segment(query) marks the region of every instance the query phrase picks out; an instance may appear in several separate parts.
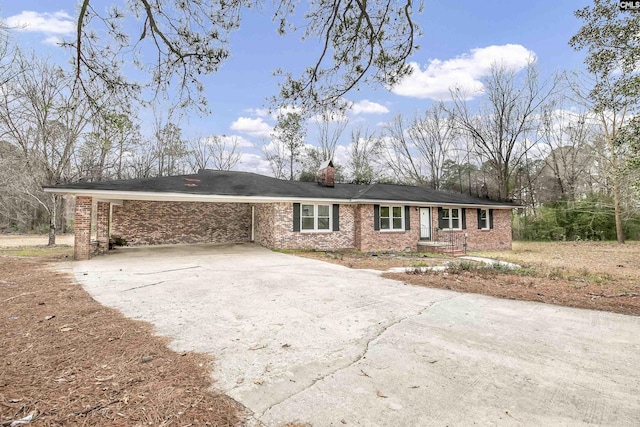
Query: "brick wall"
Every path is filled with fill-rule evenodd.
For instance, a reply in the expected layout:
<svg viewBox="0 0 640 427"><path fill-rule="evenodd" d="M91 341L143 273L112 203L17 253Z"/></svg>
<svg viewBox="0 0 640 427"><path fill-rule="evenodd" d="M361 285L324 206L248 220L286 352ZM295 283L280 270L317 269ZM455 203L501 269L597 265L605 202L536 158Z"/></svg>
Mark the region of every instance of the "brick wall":
<svg viewBox="0 0 640 427"><path fill-rule="evenodd" d="M467 233L467 240L468 250L511 250L512 246L511 211L507 209L493 209L493 229L487 230L478 230L477 225L477 209L473 209L467 209L466 213Z"/></svg>
<svg viewBox="0 0 640 427"><path fill-rule="evenodd" d="M217 243L248 242L250 238L251 214L250 205L245 203L211 203L187 202L131 201L125 200L122 206L113 206L112 215L112 235L122 237L131 245L142 245L188 243Z"/></svg>
<svg viewBox="0 0 640 427"><path fill-rule="evenodd" d="M254 219L255 223L254 228L254 239L257 244L269 248L274 248L275 237L274 236L274 204L268 203L270 204L253 204L255 212Z"/></svg>
<svg viewBox="0 0 640 427"><path fill-rule="evenodd" d="M360 244L358 249L364 252L385 251L402 251L408 248L412 251L416 250L419 238L420 222L419 211L417 211L415 206L410 206L410 211L409 215L410 223L410 230L402 231L383 231L374 229L374 205L361 205L359 210L360 232Z"/></svg>
<svg viewBox="0 0 640 427"><path fill-rule="evenodd" d="M340 230L336 232L293 232L293 203L275 203L273 206L273 224L274 248L283 249L308 249L327 250L350 249L355 248L354 237L355 205L341 204L339 210L339 225Z"/></svg>
<svg viewBox="0 0 640 427"><path fill-rule="evenodd" d="M508 209L493 209L493 229L485 230L479 230L477 222L477 208L466 208L466 229L453 232L467 235L467 250L471 251L486 250L511 250L512 244L511 211ZM432 208L432 230L436 230L438 226L438 207Z"/></svg>
<svg viewBox="0 0 640 427"><path fill-rule="evenodd" d="M109 245L110 213L110 202L97 202L96 215L96 238L98 243L97 248L99 253L103 253L108 251Z"/></svg>

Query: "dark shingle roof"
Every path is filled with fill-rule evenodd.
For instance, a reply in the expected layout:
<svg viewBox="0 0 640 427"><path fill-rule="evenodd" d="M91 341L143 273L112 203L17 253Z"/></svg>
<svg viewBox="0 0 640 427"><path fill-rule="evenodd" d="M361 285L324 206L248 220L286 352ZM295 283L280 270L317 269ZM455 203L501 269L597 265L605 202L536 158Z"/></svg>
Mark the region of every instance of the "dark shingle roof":
<svg viewBox="0 0 640 427"><path fill-rule="evenodd" d="M80 182L49 187L52 191L61 190L66 193L71 193L75 190L107 192L115 192L180 193L198 195L213 195L247 197L279 197L309 199L327 199L375 201L410 201L427 203L514 206L510 203L499 202L467 195L434 190L416 186L382 184L362 185L337 183L334 187L324 187L312 182L288 181L248 172L207 170L202 170L197 174L160 177L144 179L121 180L97 182Z"/></svg>

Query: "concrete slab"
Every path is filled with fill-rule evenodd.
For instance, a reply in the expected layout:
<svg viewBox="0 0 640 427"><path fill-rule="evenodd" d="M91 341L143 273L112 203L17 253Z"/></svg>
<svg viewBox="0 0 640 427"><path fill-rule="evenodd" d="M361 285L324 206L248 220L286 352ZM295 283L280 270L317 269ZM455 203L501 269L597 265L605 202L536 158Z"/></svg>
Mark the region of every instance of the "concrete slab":
<svg viewBox="0 0 640 427"><path fill-rule="evenodd" d="M640 317L505 300L406 285L379 277L375 272L353 270L324 262L276 253L251 245L222 246L196 245L129 249L71 265L78 281L101 303L120 309L125 315L153 323L159 334L171 337L175 350L208 352L216 357L216 386L249 408L268 427L299 419L317 426L392 426L493 424L636 425L640 417Z"/></svg>

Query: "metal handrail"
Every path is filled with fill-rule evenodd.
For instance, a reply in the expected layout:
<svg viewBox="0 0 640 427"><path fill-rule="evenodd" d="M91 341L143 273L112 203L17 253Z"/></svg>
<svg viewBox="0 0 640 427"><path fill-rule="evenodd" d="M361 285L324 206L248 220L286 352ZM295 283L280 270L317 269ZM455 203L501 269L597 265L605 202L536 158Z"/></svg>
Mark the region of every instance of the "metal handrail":
<svg viewBox="0 0 640 427"><path fill-rule="evenodd" d="M451 250L459 250L466 254L467 250L467 233L460 230L449 230L435 229L433 241L439 243L445 244Z"/></svg>

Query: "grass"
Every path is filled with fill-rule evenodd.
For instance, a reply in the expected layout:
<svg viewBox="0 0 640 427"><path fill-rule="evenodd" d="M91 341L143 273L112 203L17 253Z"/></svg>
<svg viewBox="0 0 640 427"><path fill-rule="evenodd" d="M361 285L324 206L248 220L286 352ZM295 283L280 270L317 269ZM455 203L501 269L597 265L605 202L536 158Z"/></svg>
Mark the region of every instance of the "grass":
<svg viewBox="0 0 640 427"><path fill-rule="evenodd" d="M16 247L0 248L0 256L12 256L32 258L38 258L57 259L62 260L67 258L71 259L73 256L73 247L66 245L57 245L52 247L44 246L32 246Z"/></svg>

